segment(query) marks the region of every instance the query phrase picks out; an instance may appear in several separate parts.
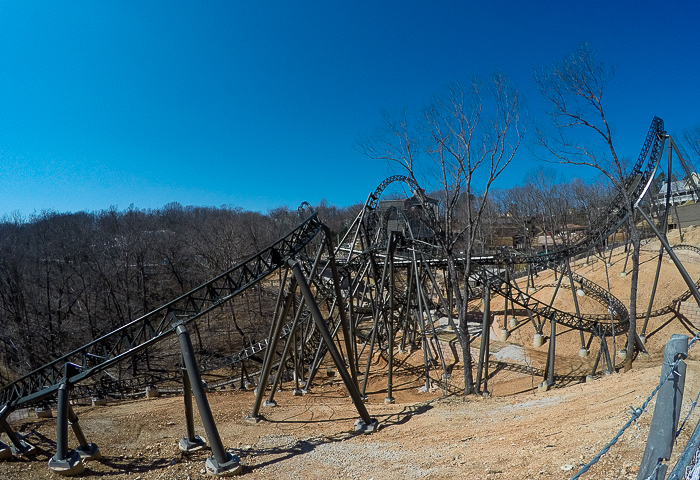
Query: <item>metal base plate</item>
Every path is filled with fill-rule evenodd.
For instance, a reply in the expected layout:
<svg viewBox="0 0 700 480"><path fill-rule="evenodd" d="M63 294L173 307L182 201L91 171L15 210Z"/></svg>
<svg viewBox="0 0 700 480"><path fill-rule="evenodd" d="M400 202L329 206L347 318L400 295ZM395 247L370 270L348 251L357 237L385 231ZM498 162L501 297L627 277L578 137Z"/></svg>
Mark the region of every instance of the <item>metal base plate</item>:
<svg viewBox="0 0 700 480"><path fill-rule="evenodd" d="M368 424L361 418L356 420L354 424L354 428L355 432L361 432L365 434L371 433L379 429L379 424L377 419L372 418L370 423Z"/></svg>
<svg viewBox="0 0 700 480"><path fill-rule="evenodd" d="M69 451L67 458L63 460L59 460L54 457L51 458L48 463L49 470L60 475L69 476L76 475L84 472L85 468L82 459L78 453L74 451Z"/></svg>
<svg viewBox="0 0 700 480"><path fill-rule="evenodd" d="M93 443L88 443L86 450L81 447L76 448L76 452L79 454L82 459L87 460L96 460L101 458L101 453L97 445Z"/></svg>
<svg viewBox="0 0 700 480"><path fill-rule="evenodd" d="M207 475L224 477L238 475L242 473L242 466L240 463L240 458L227 452L227 460L225 463L219 464L213 456L208 458L205 463L205 467Z"/></svg>
<svg viewBox="0 0 700 480"><path fill-rule="evenodd" d="M187 437L183 438L179 441L178 446L179 450L185 452L191 452L200 450L207 445L206 439L202 438L201 436L195 435L193 441L190 441Z"/></svg>
<svg viewBox="0 0 700 480"><path fill-rule="evenodd" d="M32 445L25 441L20 439L21 448L16 447L14 444L10 445L10 448L13 454L17 456L22 455L27 457L35 455L37 452L36 448Z"/></svg>

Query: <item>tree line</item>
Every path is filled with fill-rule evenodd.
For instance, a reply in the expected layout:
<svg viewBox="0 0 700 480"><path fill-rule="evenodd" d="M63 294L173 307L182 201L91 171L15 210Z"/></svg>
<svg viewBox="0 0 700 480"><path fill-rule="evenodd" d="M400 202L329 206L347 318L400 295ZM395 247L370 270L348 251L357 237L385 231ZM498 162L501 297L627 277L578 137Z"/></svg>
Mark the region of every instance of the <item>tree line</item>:
<svg viewBox="0 0 700 480"><path fill-rule="evenodd" d="M132 206L122 211L113 208L97 212L62 213L47 211L24 218L17 214L4 216L0 221L0 380L4 383L20 374L26 373L135 319L203 283L270 244L293 229L303 219L297 211L282 207L264 214L235 207L184 207L176 202L159 209L139 209ZM339 208L322 201L315 209L332 229L338 231L357 214L359 206Z"/></svg>

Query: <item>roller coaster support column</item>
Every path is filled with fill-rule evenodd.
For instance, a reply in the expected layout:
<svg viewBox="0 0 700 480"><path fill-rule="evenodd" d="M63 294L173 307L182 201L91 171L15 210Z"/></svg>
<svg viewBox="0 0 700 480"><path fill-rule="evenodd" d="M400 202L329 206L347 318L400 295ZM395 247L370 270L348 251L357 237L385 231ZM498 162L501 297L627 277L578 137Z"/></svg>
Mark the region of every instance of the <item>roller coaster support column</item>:
<svg viewBox="0 0 700 480"><path fill-rule="evenodd" d="M321 228L324 232L330 267L333 280L333 285L339 312L341 329L343 334L347 357L348 366L354 383L358 387L357 369L355 363L355 341L352 322L348 321L348 315L345 310L344 305L344 298L340 286L340 281L336 265L334 250L331 239L330 228L324 224ZM348 304L352 304L352 294L349 293ZM350 308L347 312L350 313Z"/></svg>
<svg viewBox="0 0 700 480"><path fill-rule="evenodd" d="M591 373L587 375L586 380L592 380L594 377L600 361L603 357L606 365L603 371L603 373L607 375L613 373L614 369L611 359L605 336L600 327L597 333L600 339L600 347L593 367Z"/></svg>
<svg viewBox="0 0 700 480"><path fill-rule="evenodd" d="M580 307L579 307L577 290L575 289L573 279L570 262L568 258L566 260L566 268L570 283L570 287L572 292L576 315L579 320L579 327L581 324L581 318ZM579 328L580 337L581 343L581 348L579 351L579 355L583 357L588 356L588 350L586 349L586 345L583 330Z"/></svg>
<svg viewBox="0 0 700 480"><path fill-rule="evenodd" d="M484 308L482 325L481 340L479 359L477 367L476 388L478 393L488 394L487 386L488 376L488 359L490 355L489 351L490 333L490 289L487 282L484 286ZM481 388L482 373L483 373L484 385L483 391Z"/></svg>
<svg viewBox="0 0 700 480"><path fill-rule="evenodd" d="M382 315L385 326L389 323L386 316L386 312L384 308L385 288L387 284L387 276L390 270L389 268L390 258L393 254L395 243L395 239L393 233L388 243L385 257L385 261L382 270L382 274L378 289L375 295L377 306L374 310L373 319L373 325L371 333L363 382L360 392L363 399L366 399L366 389L370 371L372 358L374 352L375 340L378 341L379 319Z"/></svg>
<svg viewBox="0 0 700 480"><path fill-rule="evenodd" d="M550 387L554 385L554 368L555 356L556 334L556 317L554 313L550 318L550 334L548 354L545 369L545 377L538 388L541 391L547 391ZM562 271L560 278L562 278L564 274Z"/></svg>
<svg viewBox="0 0 700 480"><path fill-rule="evenodd" d="M199 370L193 354L190 337L185 325L180 323L176 328L183 360L197 404L201 419L211 446L212 456L206 459L205 466L207 474L218 476L230 476L239 474L242 470L240 459L225 450L220 437L203 387Z"/></svg>
<svg viewBox="0 0 700 480"><path fill-rule="evenodd" d="M265 401L264 406L273 407L277 405L274 399L274 395L281 382L282 373L291 347L296 336L300 318L304 310L304 302L302 301L298 306L295 313L291 330L288 336L283 349L282 356L280 357L279 366L272 385L268 399ZM296 365L295 367L294 375L296 379L297 377Z"/></svg>
<svg viewBox="0 0 700 480"><path fill-rule="evenodd" d="M662 235L655 226L652 221L640 207L636 207L647 222L666 250L688 286L690 291L698 304L700 306L700 292L690 276L685 269L666 239L665 235Z"/></svg>
<svg viewBox="0 0 700 480"><path fill-rule="evenodd" d="M389 287L389 313L388 320L386 324L387 329L388 343L387 349L388 355L388 369L387 392L387 396L384 401L387 404L392 404L396 401L393 396L393 360L394 338L393 324L394 320L394 283L395 279L394 272L394 252L396 243L398 239L398 232L392 232L391 243L394 247L390 249L391 254L388 258L389 264L389 276L390 280Z"/></svg>
<svg viewBox="0 0 700 480"><path fill-rule="evenodd" d="M369 433L377 429L379 425L377 420L370 417L367 411L356 384L353 380L346 367L345 362L336 347L331 334L329 331L299 264L290 260L292 271L302 294L313 318L317 328L320 332L339 373L361 418L355 422L355 431L361 431L365 433Z"/></svg>
<svg viewBox="0 0 700 480"><path fill-rule="evenodd" d="M17 455L31 456L37 454L35 447L18 437L12 429L7 421L7 417L11 414L11 409L5 405L4 407L0 408L0 430L4 430L11 442L9 449L9 454L7 447L0 442L0 458L4 458L12 454Z"/></svg>
<svg viewBox="0 0 700 480"><path fill-rule="evenodd" d="M185 409L186 437L181 439L178 444L179 450L187 452L196 451L206 446L206 440L195 434L194 419L192 399L192 389L188 373L183 360L182 374L183 376L183 390Z"/></svg>
<svg viewBox="0 0 700 480"><path fill-rule="evenodd" d="M268 344L258 385L255 390L256 397L252 413L245 419L252 423L257 423L261 418L259 414L262 402L272 366L273 360L285 321L293 302L294 291L296 290L296 282L292 280L289 291L284 294L284 282L281 286L275 311L276 315L268 340ZM284 305L282 309L279 309L282 297L284 297ZM285 272L285 281L286 277L287 272Z"/></svg>
<svg viewBox="0 0 700 480"><path fill-rule="evenodd" d="M68 407L68 422L72 429L74 434L78 440L79 446L75 451L85 460L93 460L101 458L101 454L97 445L93 443L88 443L79 424L79 418L74 412L70 404Z"/></svg>
<svg viewBox="0 0 700 480"><path fill-rule="evenodd" d="M645 450L639 470L637 479L662 479L666 478L667 465L662 465L657 469L657 465L660 461L670 459L673 446L675 442L677 428L682 404L686 370L686 364L682 361L674 365L677 360L687 358L688 350L688 337L684 335L674 334L666 345L664 352L660 379L665 382L659 389Z"/></svg>
<svg viewBox="0 0 700 480"><path fill-rule="evenodd" d="M49 460L48 464L49 470L55 473L68 476L79 474L84 472L84 466L80 454L76 451L68 451L68 425L69 421L68 417L69 405L69 386L66 380L58 387L57 432L57 450L55 455Z"/></svg>

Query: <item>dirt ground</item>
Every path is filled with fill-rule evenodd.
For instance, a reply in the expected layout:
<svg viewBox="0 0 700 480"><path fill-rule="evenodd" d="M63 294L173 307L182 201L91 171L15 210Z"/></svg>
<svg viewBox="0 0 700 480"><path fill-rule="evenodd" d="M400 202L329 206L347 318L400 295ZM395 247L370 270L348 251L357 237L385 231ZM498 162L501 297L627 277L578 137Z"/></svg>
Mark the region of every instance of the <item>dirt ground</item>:
<svg viewBox="0 0 700 480"><path fill-rule="evenodd" d="M639 408L658 384L663 347L674 332L692 336L700 326L684 323L670 315L650 319L646 332L648 355L639 355L631 372L605 375L598 366L594 379L586 382L599 348L594 338L587 358L579 357L580 333L560 326L557 332L556 385L547 391L540 391L548 342L536 349L533 345L534 328L522 316L506 342L498 340L503 322L503 298L494 298L491 307L498 323L493 326L488 386L491 396L460 396L461 363L446 355L452 375L448 383L440 382L441 370L431 371L431 388L425 393L421 350L397 355L397 371L393 382L395 403L386 405L386 373L384 361L376 360L368 388L367 411L380 422L380 430L366 435L353 433L353 424L359 417L338 375L318 378L311 393L296 398L287 383L275 397L278 407L263 407L264 421L254 424L244 421L254 405L254 391L222 390L207 395L224 446L241 459L245 479L414 479L472 478L477 479L568 479L591 460L615 435L630 418L630 407ZM86 472L76 478L144 479L204 479L204 461L212 453L208 450L183 455L176 444L185 434L183 396L111 402L102 407L74 406L86 438L99 446L104 458L86 463ZM12 422L13 428L39 449L35 458L15 458L0 462L0 479L59 478L47 469L47 462L55 452L56 418L38 419L32 411L27 418ZM595 479L634 479L641 460L655 403L653 399L636 426L632 425L602 459L581 477ZM626 254L622 250L614 252L606 274L605 261L575 263L574 271L605 288L609 278L611 293L628 305L630 275L622 276ZM659 246L657 241L645 245L640 274L639 311L647 311ZM687 289L673 266L665 260L653 310L664 305ZM696 347L689 352L684 405L680 415L683 420L700 389L700 348ZM680 435L670 465L674 464L700 417L700 412L694 410ZM678 254L694 280L700 279L700 255L685 251ZM685 232L684 243L700 245L700 229ZM601 308L583 298L580 309L596 313ZM621 348L626 338L610 339L611 355ZM541 273L537 285L553 284L554 280ZM207 436L196 414L197 434ZM541 289L538 295L551 296L550 287ZM557 303L572 310L572 306L558 297ZM78 445L72 433L68 434L72 448Z"/></svg>

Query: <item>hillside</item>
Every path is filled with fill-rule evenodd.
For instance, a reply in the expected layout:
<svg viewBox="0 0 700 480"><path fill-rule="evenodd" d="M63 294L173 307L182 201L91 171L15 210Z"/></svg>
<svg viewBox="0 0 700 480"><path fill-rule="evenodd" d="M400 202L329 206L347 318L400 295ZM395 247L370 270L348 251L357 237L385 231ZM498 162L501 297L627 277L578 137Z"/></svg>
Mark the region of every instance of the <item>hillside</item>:
<svg viewBox="0 0 700 480"><path fill-rule="evenodd" d="M598 350L594 339L589 357L579 357L580 333L560 327L557 332L556 386L548 391L538 391L548 346L533 347L534 328L522 316L507 342L491 341L490 397L456 395L461 377L461 363L454 365L449 386L435 381L430 392L421 392L422 352L397 355L399 367L394 380L395 405L384 405L386 380L383 362L374 365L367 408L383 427L369 436L350 433L357 414L337 376L319 378L311 394L295 398L287 384L276 397L278 407L262 409L266 420L254 426L244 421L252 406L255 393L225 389L208 395L224 445L242 458L244 479L343 478L369 479L410 478L442 479L455 478L493 479L528 478L553 479L568 478L600 451L628 420L630 406L639 407L659 382L660 364L664 344L673 333L693 334L678 320L669 315L650 318L646 332L648 355L640 355L631 372L603 375L599 366L595 380L582 382L591 369ZM185 433L183 399L178 396L110 403L103 407L75 407L88 440L98 444L105 458L88 463L84 478L105 477L115 479L203 478L204 460L211 453L180 454L176 444ZM12 425L42 451L34 458L0 462L0 477L13 480L54 477L45 464L55 451L56 419L38 419L32 414ZM632 425L604 458L581 478L632 478L641 459L654 406L653 400L636 428ZM573 264L574 271L605 288L609 279L611 292L624 303L628 303L629 275L621 276L626 254L620 249L613 253L607 277L604 261ZM645 245L640 272L639 310L644 313L648 306L659 244L655 241ZM653 309L662 307L687 289L674 266L665 261ZM700 388L700 349L690 350L683 419ZM700 278L700 257L688 251L678 253L694 280ZM700 414L694 411L681 435L671 465L683 448ZM543 273L537 278L538 295L550 296L554 277ZM493 298L491 307L498 323L503 326L503 298ZM684 243L700 246L700 230L685 231ZM596 314L601 307L582 297L580 308ZM611 353L620 349L624 338L610 342ZM564 300L557 300L559 308L573 310ZM493 327L492 338L498 339L499 327ZM680 243L677 234L670 236L671 243ZM77 446L71 432L70 445ZM197 433L205 435L201 423Z"/></svg>

